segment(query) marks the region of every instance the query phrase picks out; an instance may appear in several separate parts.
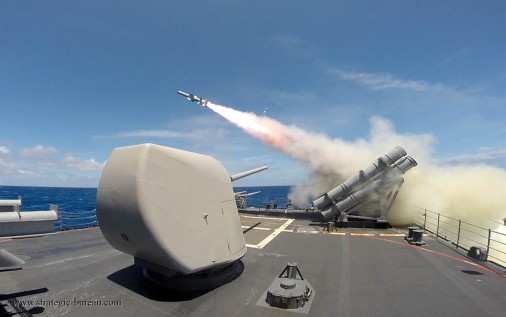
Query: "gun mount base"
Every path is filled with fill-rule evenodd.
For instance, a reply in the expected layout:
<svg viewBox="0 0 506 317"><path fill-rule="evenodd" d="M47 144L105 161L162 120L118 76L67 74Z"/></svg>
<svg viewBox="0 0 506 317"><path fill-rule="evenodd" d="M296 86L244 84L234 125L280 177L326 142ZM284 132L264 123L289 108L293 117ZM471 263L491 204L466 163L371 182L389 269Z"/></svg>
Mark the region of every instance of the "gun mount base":
<svg viewBox="0 0 506 317"><path fill-rule="evenodd" d="M191 292L208 291L219 287L232 281L242 274L244 267L243 262L239 260L218 270L216 269L211 269L187 275L167 276L157 272L144 268L143 269L143 275L152 282L153 282L165 288L176 291Z"/></svg>

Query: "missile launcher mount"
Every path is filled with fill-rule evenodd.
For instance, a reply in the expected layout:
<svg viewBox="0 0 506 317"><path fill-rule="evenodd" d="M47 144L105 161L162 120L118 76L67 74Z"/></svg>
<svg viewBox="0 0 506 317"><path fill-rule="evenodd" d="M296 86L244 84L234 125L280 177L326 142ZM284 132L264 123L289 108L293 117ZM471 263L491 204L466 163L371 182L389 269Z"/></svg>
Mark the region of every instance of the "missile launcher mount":
<svg viewBox="0 0 506 317"><path fill-rule="evenodd" d="M407 154L406 150L398 146L372 163L368 168L361 170L344 182L313 201L314 208L320 211L324 219L328 221L333 221L337 227L359 226L362 227L388 227L387 217L396 199L400 189L404 181L402 175L417 165L417 162Z"/></svg>

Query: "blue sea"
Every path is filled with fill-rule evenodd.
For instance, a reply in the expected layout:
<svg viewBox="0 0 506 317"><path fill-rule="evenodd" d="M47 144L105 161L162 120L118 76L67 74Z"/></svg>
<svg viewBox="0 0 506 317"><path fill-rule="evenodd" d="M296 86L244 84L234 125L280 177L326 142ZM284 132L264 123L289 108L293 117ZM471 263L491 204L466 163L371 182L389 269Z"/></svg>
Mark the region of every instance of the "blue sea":
<svg viewBox="0 0 506 317"><path fill-rule="evenodd" d="M56 230L69 230L97 226L95 211L97 188L72 188L50 187L7 186L6 186L0 186L0 199L16 199L21 195L22 201L21 211L49 210L49 204L57 205L59 210L59 220L56 224ZM282 207L286 205L290 186L263 186L261 187L238 187L234 188L234 192L242 192L251 193L259 191L261 192L247 197L247 206L258 207L272 206L275 205Z"/></svg>

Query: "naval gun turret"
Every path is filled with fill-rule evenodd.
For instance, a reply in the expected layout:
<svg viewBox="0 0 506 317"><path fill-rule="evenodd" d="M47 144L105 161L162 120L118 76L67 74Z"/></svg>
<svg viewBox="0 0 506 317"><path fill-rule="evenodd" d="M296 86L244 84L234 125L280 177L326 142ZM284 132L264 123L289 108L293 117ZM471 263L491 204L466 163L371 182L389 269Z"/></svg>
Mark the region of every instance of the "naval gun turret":
<svg viewBox="0 0 506 317"><path fill-rule="evenodd" d="M313 201L313 207L320 210L322 217L328 221L332 220L339 226L348 226L349 220L357 220L379 225L387 225L386 218L391 209L401 187L404 181L402 175L418 164L412 157L408 156L405 150L398 146L372 163L367 169L360 171L338 186L324 194L320 197Z"/></svg>
<svg viewBox="0 0 506 317"><path fill-rule="evenodd" d="M116 249L133 256L135 264L143 268L146 276L156 282L177 290L197 290L215 288L237 277L242 271L242 264L239 260L247 252L231 182L263 170L268 167L259 168L231 176L217 160L209 156L152 144L142 144L114 149L102 173L97 192L96 212L102 233L108 242Z"/></svg>

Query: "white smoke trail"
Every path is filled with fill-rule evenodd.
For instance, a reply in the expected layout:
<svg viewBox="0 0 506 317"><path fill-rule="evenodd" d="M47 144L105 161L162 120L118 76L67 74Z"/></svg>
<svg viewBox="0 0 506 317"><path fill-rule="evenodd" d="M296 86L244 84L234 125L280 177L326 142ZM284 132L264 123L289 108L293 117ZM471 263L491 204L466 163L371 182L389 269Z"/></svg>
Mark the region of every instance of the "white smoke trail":
<svg viewBox="0 0 506 317"><path fill-rule="evenodd" d="M275 120L265 117L239 111L226 107L209 103L210 108L251 135L260 139L272 148L307 165L310 169L311 176L306 184L296 186L289 195L293 203L306 203L309 197L316 197L331 189L351 176L370 165L373 161L398 145L402 147L420 164L404 176L405 182L388 220L393 224L412 224L419 211L415 206L443 213L450 217L461 219L487 227L498 227L488 220L506 218L506 170L486 165L445 165L437 163L431 156L434 139L430 134L409 135L397 133L390 121L380 117L374 117L370 120L371 126L370 133L367 139L361 139L351 142L337 138L331 139L321 134L307 132L294 126L286 126Z"/></svg>

